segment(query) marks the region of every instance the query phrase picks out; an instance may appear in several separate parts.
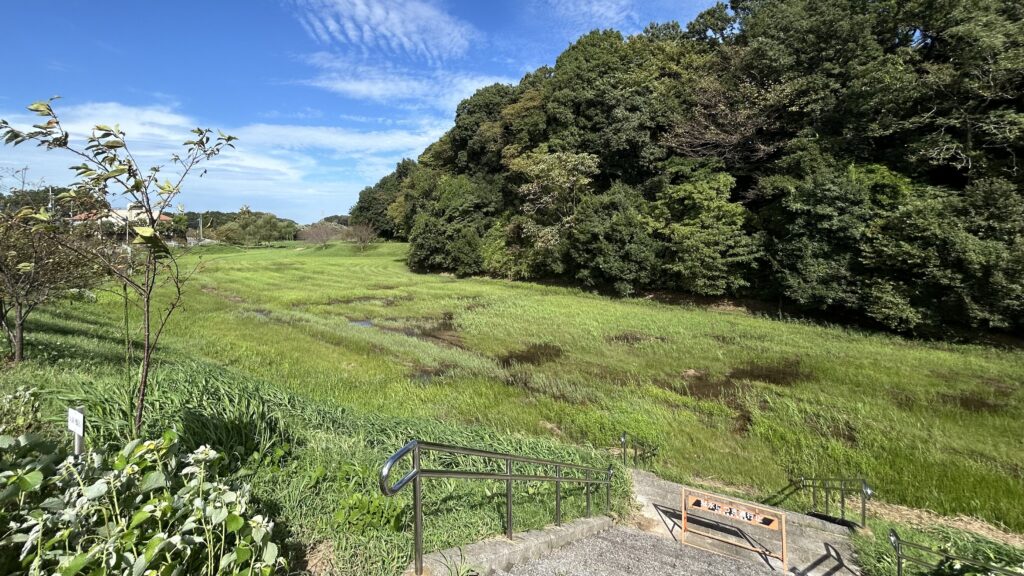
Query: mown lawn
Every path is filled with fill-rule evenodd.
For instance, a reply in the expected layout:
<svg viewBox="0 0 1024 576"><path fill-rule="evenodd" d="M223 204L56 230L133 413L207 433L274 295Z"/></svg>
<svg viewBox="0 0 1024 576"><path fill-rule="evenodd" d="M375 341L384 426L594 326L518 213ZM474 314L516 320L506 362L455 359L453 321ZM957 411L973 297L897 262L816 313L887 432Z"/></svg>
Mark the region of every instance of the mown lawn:
<svg viewBox="0 0 1024 576"><path fill-rule="evenodd" d="M320 406L354 409L362 414L467 425L501 435L508 432L600 448L614 446L623 430L660 448L655 470L672 479L745 485L766 496L783 487L789 477L832 474L869 477L882 500L954 514L974 515L1021 532L1024 520L1024 350L922 342L850 329L768 319L737 309L669 305L641 299L613 299L563 287L410 273L404 263L406 245L377 244L360 253L349 245L319 249L296 243L256 250L208 249L186 295L186 307L175 316L159 356L165 365L191 359L266 383ZM51 380L102 372L107 382L123 371L121 304L113 294L100 293L98 302L65 304L39 312L32 323L29 353L36 358L22 377Z"/></svg>

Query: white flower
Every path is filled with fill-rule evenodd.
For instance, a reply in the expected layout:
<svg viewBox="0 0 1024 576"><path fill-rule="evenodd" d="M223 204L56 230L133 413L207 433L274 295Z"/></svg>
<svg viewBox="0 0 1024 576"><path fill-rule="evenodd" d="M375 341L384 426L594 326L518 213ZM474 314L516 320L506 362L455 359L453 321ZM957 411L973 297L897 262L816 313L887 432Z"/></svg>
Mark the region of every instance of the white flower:
<svg viewBox="0 0 1024 576"><path fill-rule="evenodd" d="M208 445L203 445L198 448L190 455L186 458L189 463L204 463L213 461L219 457L219 454Z"/></svg>

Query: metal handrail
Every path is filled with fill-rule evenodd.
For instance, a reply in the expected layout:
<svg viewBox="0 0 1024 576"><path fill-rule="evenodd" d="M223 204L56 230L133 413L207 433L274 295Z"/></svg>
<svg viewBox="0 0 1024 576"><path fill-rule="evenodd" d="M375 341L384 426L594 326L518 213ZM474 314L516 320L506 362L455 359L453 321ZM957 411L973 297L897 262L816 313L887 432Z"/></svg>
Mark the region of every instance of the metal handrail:
<svg viewBox="0 0 1024 576"><path fill-rule="evenodd" d="M866 528L867 502L874 496L874 491L865 479L861 478L801 478L793 482L801 491L810 488L812 495L812 512L820 512L818 504L818 495L820 491L824 498L823 514L830 516L830 508L833 493L838 493L840 501L840 519L846 521L846 494L857 494L860 498L860 528Z"/></svg>
<svg viewBox="0 0 1024 576"><path fill-rule="evenodd" d="M591 515L591 487L595 484L606 485L606 512L610 511L610 493L613 470L611 466L606 469L489 451L419 441L414 439L393 454L382 466L378 480L380 491L386 496L393 496L411 482L413 487L415 574L423 574L423 526L422 503L422 478L433 478L485 480L504 480L506 484L506 536L511 540L513 533L512 506L512 483L516 481L545 481L554 482L556 486L555 503L555 523L561 525L561 484L565 482L584 484L586 488L586 514ZM429 469L421 468L422 456L428 452L475 457L490 460L500 460L505 462L505 473L497 473L457 470ZM512 463L517 463L554 468L554 476L539 474L513 474ZM395 465L411 453L412 469L396 482L389 484L389 477ZM572 470L585 474L585 477L563 476L563 470Z"/></svg>
<svg viewBox="0 0 1024 576"><path fill-rule="evenodd" d="M658 451L656 446L651 446L641 441L637 441L636 437L630 435L627 431L623 431L619 437L620 442L622 462L623 466L628 466L627 457L630 445L632 445L633 451L633 466L637 467L640 462L645 460L648 461L652 458L657 456Z"/></svg>
<svg viewBox="0 0 1024 576"><path fill-rule="evenodd" d="M943 560L951 560L986 570L990 573L1012 576L1019 576L1019 572L1015 572L1003 567L999 567L977 560L962 557L949 553L935 550L926 546L901 539L895 529L890 529L888 538L896 553L897 561L897 576L904 576L904 563L909 562L930 570L936 569ZM938 564L934 564L920 557L905 554L905 549L919 553L935 555L942 558Z"/></svg>

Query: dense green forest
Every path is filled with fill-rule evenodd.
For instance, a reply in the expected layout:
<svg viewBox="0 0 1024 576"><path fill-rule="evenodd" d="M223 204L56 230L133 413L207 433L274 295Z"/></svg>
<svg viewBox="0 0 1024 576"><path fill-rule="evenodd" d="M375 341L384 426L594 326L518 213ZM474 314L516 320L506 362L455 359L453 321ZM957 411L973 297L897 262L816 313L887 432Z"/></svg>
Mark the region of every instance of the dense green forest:
<svg viewBox="0 0 1024 576"><path fill-rule="evenodd" d="M609 29L582 36L549 66L526 75L517 85L487 86L459 104L454 127L415 160L403 160L395 171L361 193L351 221L372 225L382 237L411 241L409 264L415 269L522 279L557 279L625 295L648 290L669 290L709 296L749 296L910 333L936 335L975 330L1020 330L1024 324L1024 202L1018 158L1024 150L1024 5L1018 0L737 0L710 8L687 25L655 23L630 38Z"/></svg>

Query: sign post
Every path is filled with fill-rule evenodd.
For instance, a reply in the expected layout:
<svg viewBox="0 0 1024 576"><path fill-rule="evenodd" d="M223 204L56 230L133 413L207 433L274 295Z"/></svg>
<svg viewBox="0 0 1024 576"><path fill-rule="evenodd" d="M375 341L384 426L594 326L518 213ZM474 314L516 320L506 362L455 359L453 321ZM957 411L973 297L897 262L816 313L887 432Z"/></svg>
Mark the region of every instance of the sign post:
<svg viewBox="0 0 1024 576"><path fill-rule="evenodd" d="M788 547L786 531L786 515L784 511L761 507L755 504L710 493L684 488L682 490L681 521L679 542L685 545L686 533L693 533L706 538L758 553L781 561L783 571L788 570ZM688 523L688 510L697 510L713 516L720 516L764 529L781 532L781 553L773 552L762 546L753 546L748 543L741 543L702 531L694 530Z"/></svg>
<svg viewBox="0 0 1024 576"><path fill-rule="evenodd" d="M68 408L68 429L74 434L74 456L80 456L84 451L84 442L85 422L84 407Z"/></svg>

